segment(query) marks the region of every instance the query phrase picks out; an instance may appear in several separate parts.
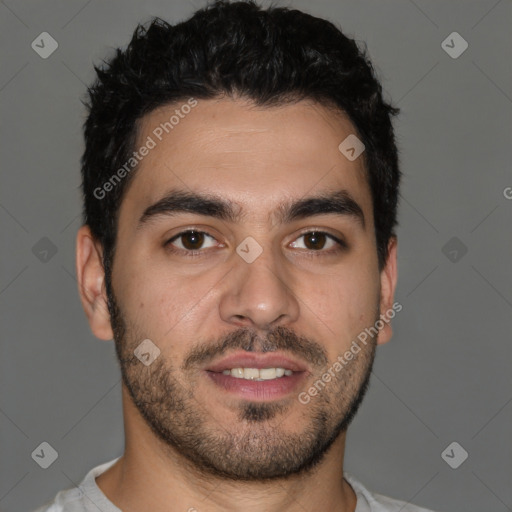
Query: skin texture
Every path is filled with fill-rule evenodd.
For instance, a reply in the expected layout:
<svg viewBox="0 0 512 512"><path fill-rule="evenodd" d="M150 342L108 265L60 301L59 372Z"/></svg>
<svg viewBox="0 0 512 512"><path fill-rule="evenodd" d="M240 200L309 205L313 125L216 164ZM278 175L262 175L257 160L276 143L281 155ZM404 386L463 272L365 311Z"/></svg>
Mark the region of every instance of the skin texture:
<svg viewBox="0 0 512 512"><path fill-rule="evenodd" d="M371 195L365 174L363 156L349 162L338 150L339 143L356 130L347 118L319 105L304 101L282 107L260 108L243 99L201 100L142 160L121 204L112 278L115 301L113 319L108 312L100 245L94 240L87 225L80 228L77 239L77 270L81 299L94 334L102 340L114 339L123 377L123 407L126 443L124 456L96 481L107 497L122 510L186 511L193 507L198 511L354 511L356 504L355 494L343 477L345 430L364 393L377 344L386 343L392 335L389 323L307 405L298 402L297 393L308 390L365 329L392 307L397 277L395 237L390 241L388 262L381 273L378 268ZM243 350L257 352L278 351L306 364L309 372L300 387L280 400L248 400L231 395L211 382L203 368L224 356ZM138 227L143 211L176 186L186 191L214 194L237 203L245 215L235 223L189 212L155 217ZM342 189L348 191L364 211L364 228L354 217L324 214L280 224L271 213L287 201ZM200 257L185 255L186 239L164 244L179 233L190 228L207 233ZM140 123L139 140L142 144L157 126L172 115L176 105L153 110ZM248 235L255 239L264 251L254 262L246 263L235 250ZM150 339L162 352L147 368L133 354L143 339ZM328 238L311 243L304 233L324 231L345 241L347 248L330 253L337 245Z"/></svg>

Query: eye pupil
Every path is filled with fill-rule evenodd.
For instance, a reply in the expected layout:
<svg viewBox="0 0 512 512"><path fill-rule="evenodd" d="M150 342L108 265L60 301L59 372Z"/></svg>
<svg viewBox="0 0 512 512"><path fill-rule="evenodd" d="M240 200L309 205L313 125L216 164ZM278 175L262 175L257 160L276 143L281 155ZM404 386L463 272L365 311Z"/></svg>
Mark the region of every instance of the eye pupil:
<svg viewBox="0 0 512 512"><path fill-rule="evenodd" d="M182 243L185 248L189 250L197 250L203 245L204 241L204 233L199 232L195 231L190 231L182 234Z"/></svg>
<svg viewBox="0 0 512 512"><path fill-rule="evenodd" d="M325 244L326 238L326 234L317 232L312 232L305 235L305 244L308 249L322 249Z"/></svg>

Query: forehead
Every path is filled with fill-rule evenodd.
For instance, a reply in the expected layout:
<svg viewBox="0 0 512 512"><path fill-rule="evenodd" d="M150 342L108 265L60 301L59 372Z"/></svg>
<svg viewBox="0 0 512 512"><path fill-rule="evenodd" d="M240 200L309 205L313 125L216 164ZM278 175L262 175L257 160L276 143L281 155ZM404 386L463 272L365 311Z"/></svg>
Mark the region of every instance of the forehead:
<svg viewBox="0 0 512 512"><path fill-rule="evenodd" d="M367 219L372 222L371 195L364 166L364 154L351 162L337 149L341 142L356 131L349 119L318 104L304 101L279 107L257 107L245 100L222 99L218 100L198 100L194 108L182 108L188 101L158 108L147 115L139 123L136 150L144 146L152 147L140 161L121 205L121 216L136 216L170 190L178 188L195 192L222 195L256 217L268 218L268 212L273 210L284 200L336 190L347 190L361 206Z"/></svg>

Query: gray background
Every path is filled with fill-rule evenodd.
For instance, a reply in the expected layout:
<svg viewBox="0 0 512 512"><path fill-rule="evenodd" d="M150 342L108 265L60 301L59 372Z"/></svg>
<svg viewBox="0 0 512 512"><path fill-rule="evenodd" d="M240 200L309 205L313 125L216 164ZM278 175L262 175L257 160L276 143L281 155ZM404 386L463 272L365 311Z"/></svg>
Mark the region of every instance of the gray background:
<svg viewBox="0 0 512 512"><path fill-rule="evenodd" d="M403 111L395 126L404 174L399 217L399 283L396 298L404 307L394 320L394 340L379 349L369 394L349 431L345 468L371 489L441 511L487 512L512 510L512 379L511 375L512 251L511 237L512 203L503 192L512 185L511 160L512 93L511 42L512 1L294 1L287 4L332 20L357 41L365 41L387 94ZM174 22L185 18L204 1L19 1L5 0L0 3L2 60L0 90L2 124L0 217L3 253L0 281L2 317L0 424L0 509L4 512L30 510L53 497L58 490L77 484L91 467L121 455L124 442L119 377L113 344L93 338L79 303L74 266L74 237L80 224L79 161L83 146L81 130L85 112L79 100L94 77L92 65L129 40L136 23L156 14ZM31 452L44 440L58 451L58 461L44 471L31 459ZM58 40L59 48L45 61L30 47L33 40L44 30ZM461 34L470 46L457 60L450 57L440 45L453 30ZM458 469L451 469L440 455L455 440L470 454ZM41 252L49 247L46 236L56 248L56 254Z"/></svg>

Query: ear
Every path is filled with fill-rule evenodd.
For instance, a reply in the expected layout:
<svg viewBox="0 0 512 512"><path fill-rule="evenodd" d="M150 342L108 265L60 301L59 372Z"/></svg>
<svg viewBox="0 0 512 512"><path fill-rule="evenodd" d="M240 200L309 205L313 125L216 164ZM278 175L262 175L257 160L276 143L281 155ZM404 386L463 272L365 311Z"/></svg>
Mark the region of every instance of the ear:
<svg viewBox="0 0 512 512"><path fill-rule="evenodd" d="M380 318L383 322L384 326L379 331L377 338L377 344L383 344L389 341L392 336L392 328L390 322L395 315L395 309L393 308L394 298L397 280L397 240L396 236L392 236L388 244L388 255L386 263L380 275L381 290L380 305ZM392 316L389 315L392 311Z"/></svg>
<svg viewBox="0 0 512 512"><path fill-rule="evenodd" d="M84 225L78 231L76 243L76 269L80 298L92 331L97 338L104 340L112 340L113 336L107 304L107 297L104 279L105 277L102 260L103 251L100 244L93 236L88 225Z"/></svg>

